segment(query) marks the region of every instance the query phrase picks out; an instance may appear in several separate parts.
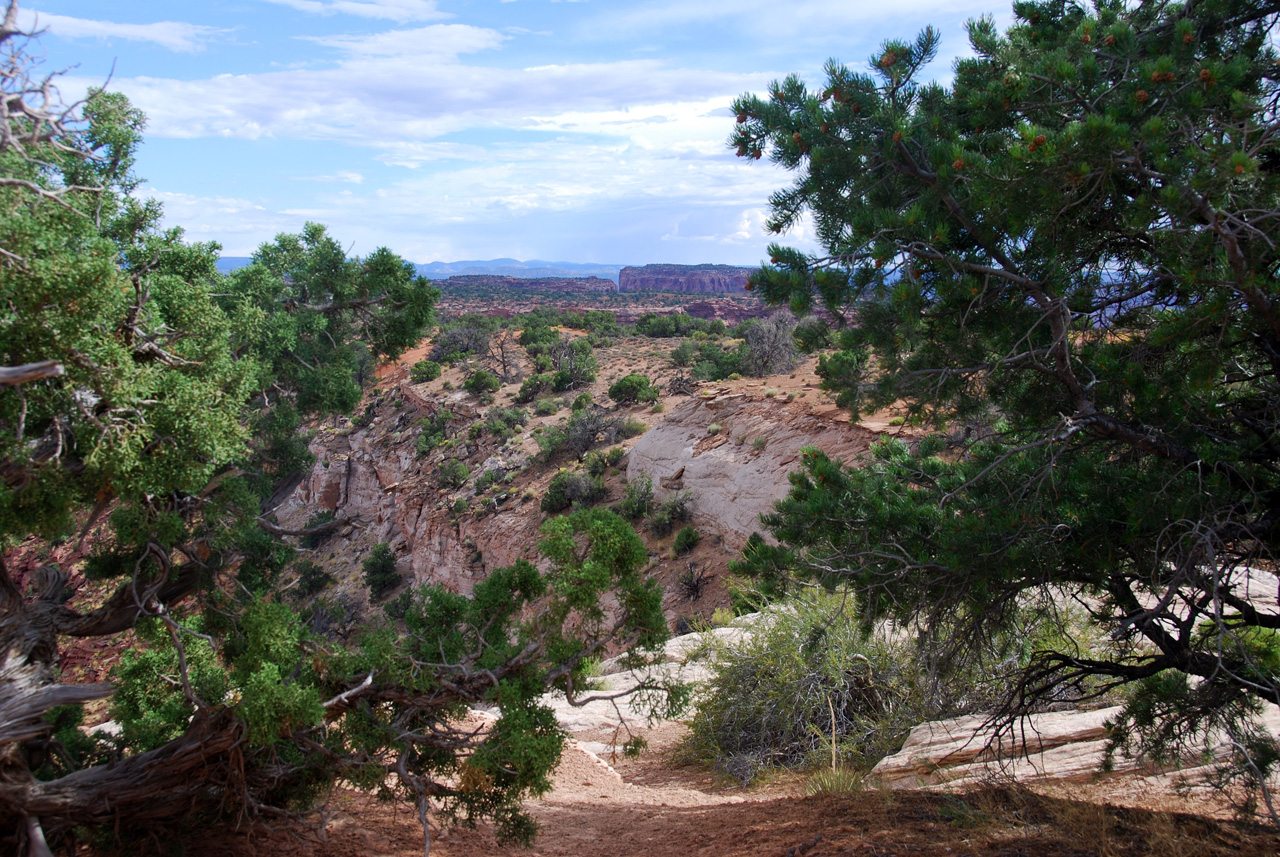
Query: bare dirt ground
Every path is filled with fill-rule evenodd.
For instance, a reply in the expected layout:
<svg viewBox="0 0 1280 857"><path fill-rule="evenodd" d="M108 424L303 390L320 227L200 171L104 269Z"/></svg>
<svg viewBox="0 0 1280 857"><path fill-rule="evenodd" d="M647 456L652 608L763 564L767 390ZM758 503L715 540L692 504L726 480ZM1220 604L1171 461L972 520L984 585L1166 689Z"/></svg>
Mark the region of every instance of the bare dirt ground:
<svg viewBox="0 0 1280 857"><path fill-rule="evenodd" d="M801 779L794 776L748 791L726 785L701 766L679 766L671 753L684 728L670 723L647 735L652 748L636 761L616 760L612 767L571 745L556 773L554 791L529 806L543 828L532 848L499 844L490 829L434 831L431 852L436 857L521 857L694 857L836 857L841 854L874 857L974 855L981 857L1124 857L1142 855L1242 857L1280 853L1280 833L1199 814L1162 810L1108 806L1058 787L1052 795L995 786L954 795L923 792L883 792L875 789L839 796L804 797ZM285 835L205 843L194 852L201 857L283 857L303 854L318 857L409 857L423 854L422 832L415 813L405 806L379 802L370 795L342 790L331 800L329 825L323 836Z"/></svg>

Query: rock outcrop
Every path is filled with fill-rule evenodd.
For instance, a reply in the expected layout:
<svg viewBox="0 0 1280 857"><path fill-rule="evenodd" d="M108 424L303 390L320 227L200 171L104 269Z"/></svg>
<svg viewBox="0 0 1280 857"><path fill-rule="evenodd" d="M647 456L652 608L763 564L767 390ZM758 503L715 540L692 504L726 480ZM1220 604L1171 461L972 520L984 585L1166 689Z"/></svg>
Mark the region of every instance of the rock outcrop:
<svg viewBox="0 0 1280 857"><path fill-rule="evenodd" d="M800 450L809 445L817 448L849 464L860 458L879 435L871 430L809 413L808 406L774 399L760 399L744 393L691 397L672 411L669 416L639 439L630 454L627 474L629 481L645 473L652 481L659 500L680 489L692 492L694 521L722 534L729 549L739 549L751 533L762 529L758 518L789 492L787 474L801 467Z"/></svg>
<svg viewBox="0 0 1280 857"><path fill-rule="evenodd" d="M1225 743L1213 749L1208 759L1202 756L1186 760L1185 765L1164 767L1116 753L1105 771L1103 767L1108 733L1107 722L1121 713L1119 706L1095 710L1050 712L1031 716L1017 723L1012 733L1002 733L996 741L985 714L925 723L914 728L900 751L879 761L872 773L881 785L890 788L955 788L997 780L1028 783L1045 781L1091 783L1116 779L1116 796L1132 793L1137 785L1149 790L1172 792L1181 787L1203 785L1213 774L1214 766L1224 760L1231 752ZM1274 734L1280 734L1280 709L1268 705L1263 721Z"/></svg>
<svg viewBox="0 0 1280 857"><path fill-rule="evenodd" d="M746 291L747 280L753 269L724 265L693 265L652 264L641 267L625 267L620 270L618 290L623 292L644 290L667 291L696 294L739 293Z"/></svg>

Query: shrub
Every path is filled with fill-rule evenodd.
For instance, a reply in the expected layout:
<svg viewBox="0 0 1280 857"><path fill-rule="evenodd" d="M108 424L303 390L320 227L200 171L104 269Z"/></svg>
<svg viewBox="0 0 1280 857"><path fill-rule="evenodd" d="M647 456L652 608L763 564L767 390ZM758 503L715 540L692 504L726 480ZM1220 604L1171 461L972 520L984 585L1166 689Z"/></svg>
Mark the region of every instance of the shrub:
<svg viewBox="0 0 1280 857"><path fill-rule="evenodd" d="M485 370L481 369L471 374L464 383L464 388L472 394L482 398L491 394L500 389L501 383L497 376Z"/></svg>
<svg viewBox="0 0 1280 857"><path fill-rule="evenodd" d="M548 416L557 413L559 409L559 402L553 398L544 398L537 401L534 407L534 413L538 416Z"/></svg>
<svg viewBox="0 0 1280 857"><path fill-rule="evenodd" d="M537 396L551 391L552 379L549 374L535 374L524 380L513 401L518 404L526 404L533 401Z"/></svg>
<svg viewBox="0 0 1280 857"><path fill-rule="evenodd" d="M603 476L609 465L605 455L597 451L587 452L583 459L583 466L587 473L594 477L598 477Z"/></svg>
<svg viewBox="0 0 1280 857"><path fill-rule="evenodd" d="M505 408L498 406L493 406L484 413L488 430L497 437L505 439L511 437L517 429L523 426L527 420L527 413L521 408Z"/></svg>
<svg viewBox="0 0 1280 857"><path fill-rule="evenodd" d="M542 455L548 460L566 454L577 460L599 443L613 443L618 440L632 437L644 431L644 423L606 414L599 410L584 409L573 411L568 421L557 426L548 427L537 439Z"/></svg>
<svg viewBox="0 0 1280 857"><path fill-rule="evenodd" d="M540 507L543 512L554 514L568 509L576 505L591 505L603 497L607 492L601 478L562 469L553 477L543 498Z"/></svg>
<svg viewBox="0 0 1280 857"><path fill-rule="evenodd" d="M299 598L308 598L315 595L333 583L335 579L317 563L308 560L304 560L297 563L295 567L297 574L297 583L293 593Z"/></svg>
<svg viewBox="0 0 1280 857"><path fill-rule="evenodd" d="M671 359L674 365L682 368L686 368L692 365L697 354L697 347L692 340L685 340L682 344L672 351L671 355Z"/></svg>
<svg viewBox="0 0 1280 857"><path fill-rule="evenodd" d="M677 554L686 554L693 550L701 540L701 535L691 526L686 526L677 533L674 543L673 548Z"/></svg>
<svg viewBox="0 0 1280 857"><path fill-rule="evenodd" d="M652 413L661 413L665 411L665 406L661 401L657 401L652 405L651 410Z"/></svg>
<svg viewBox="0 0 1280 857"><path fill-rule="evenodd" d="M653 501L654 492L651 478L645 474L641 474L628 483L623 498L617 505L616 510L622 516L630 520L639 520L648 514Z"/></svg>
<svg viewBox="0 0 1280 857"><path fill-rule="evenodd" d="M440 364L434 361L428 360L422 360L414 364L410 371L410 378L411 382L417 384L429 382L439 378L442 373L442 368Z"/></svg>
<svg viewBox="0 0 1280 857"><path fill-rule="evenodd" d="M416 441L416 450L418 455L424 457L442 445L446 441L448 434L448 423L453 418L453 414L446 410L420 421L420 432Z"/></svg>
<svg viewBox="0 0 1280 857"><path fill-rule="evenodd" d="M722 431L722 426L718 423L713 423L708 425L706 430L708 435L717 435Z"/></svg>
<svg viewBox="0 0 1280 857"><path fill-rule="evenodd" d="M607 464L612 467L616 467L626 455L626 450L620 446L615 446L606 451L606 457Z"/></svg>
<svg viewBox="0 0 1280 857"><path fill-rule="evenodd" d="M440 487L456 489L462 487L471 475L466 463L456 459L449 459L441 464L437 474L437 480Z"/></svg>
<svg viewBox="0 0 1280 857"><path fill-rule="evenodd" d="M482 493L498 482L502 480L502 474L499 469L495 468L483 472L477 479L475 485L475 490L477 494Z"/></svg>
<svg viewBox="0 0 1280 857"><path fill-rule="evenodd" d="M453 363L469 355L483 354L487 351L492 328L488 319L482 320L473 318L441 331L434 339L432 349L429 355L430 360L442 363Z"/></svg>
<svg viewBox="0 0 1280 857"><path fill-rule="evenodd" d="M980 673L961 671L945 678L930 677L907 642L863 634L853 616L842 614L842 596L820 594L790 602L785 608L770 612L740 644L719 654L710 679L703 688L687 746L692 754L747 783L766 767L829 763L834 742L837 761L865 770L896 749L916 723L973 710L994 698L978 686Z"/></svg>
<svg viewBox="0 0 1280 857"><path fill-rule="evenodd" d="M608 388L608 396L619 404L628 405L638 403L649 403L657 400L659 396L659 391L645 375L633 373L620 378Z"/></svg>
<svg viewBox="0 0 1280 857"><path fill-rule="evenodd" d="M377 543L363 563L362 570L365 582L374 599L381 599L402 581L396 570L395 555L387 542Z"/></svg>
<svg viewBox="0 0 1280 857"><path fill-rule="evenodd" d="M593 398L589 392L583 392L573 400L571 408L573 410L581 410L590 407L593 403Z"/></svg>
<svg viewBox="0 0 1280 857"><path fill-rule="evenodd" d="M653 510L647 521L649 527L656 535L663 536L669 535L677 524L687 522L691 516L692 494L688 491L681 491L659 504Z"/></svg>

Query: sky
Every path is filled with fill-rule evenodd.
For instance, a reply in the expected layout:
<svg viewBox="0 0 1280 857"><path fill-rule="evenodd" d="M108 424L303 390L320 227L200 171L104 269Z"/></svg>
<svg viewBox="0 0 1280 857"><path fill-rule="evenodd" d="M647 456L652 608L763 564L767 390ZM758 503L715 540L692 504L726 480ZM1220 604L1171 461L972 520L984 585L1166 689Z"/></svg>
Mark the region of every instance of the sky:
<svg viewBox="0 0 1280 857"><path fill-rule="evenodd" d="M947 81L955 58L968 52L963 22L986 13L1007 24L1008 0L334 0L23 0L23 22L47 28L37 48L45 72L66 70L59 88L68 99L102 84L126 94L149 118L136 172L148 182L138 191L164 203L167 225L182 226L191 240L220 242L224 255L243 256L281 232L298 232L307 220L320 222L356 256L385 245L413 263L510 258L629 264L664 262L758 265L773 237L764 232L769 194L792 181L787 172L767 162L737 159L725 143L733 127L732 100L793 72L816 85L829 57L861 69L886 38L911 38L928 23L941 30L941 50L925 76ZM783 242L813 250L811 231L802 223Z"/></svg>

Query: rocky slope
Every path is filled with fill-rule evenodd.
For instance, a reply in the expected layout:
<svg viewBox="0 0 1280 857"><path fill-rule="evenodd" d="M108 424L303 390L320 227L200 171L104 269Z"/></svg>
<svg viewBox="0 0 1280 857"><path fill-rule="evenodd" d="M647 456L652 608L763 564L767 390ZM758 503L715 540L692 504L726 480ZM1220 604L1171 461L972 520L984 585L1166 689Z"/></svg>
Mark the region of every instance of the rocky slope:
<svg viewBox="0 0 1280 857"><path fill-rule="evenodd" d="M646 290L670 291L701 294L743 292L752 269L723 265L699 265L693 266L661 264L653 264L640 267L623 267L619 275L619 292Z"/></svg>
<svg viewBox="0 0 1280 857"><path fill-rule="evenodd" d="M661 500L680 490L692 492L694 517L698 526L718 530L732 549L739 550L751 533L761 529L759 518L790 490L786 475L799 467L802 447L817 447L833 457L850 463L865 453L879 432L832 418L832 413L812 414L808 405L741 390L706 388L699 396L691 397L637 441L630 454L627 475L629 480L646 473L653 481L656 495Z"/></svg>

